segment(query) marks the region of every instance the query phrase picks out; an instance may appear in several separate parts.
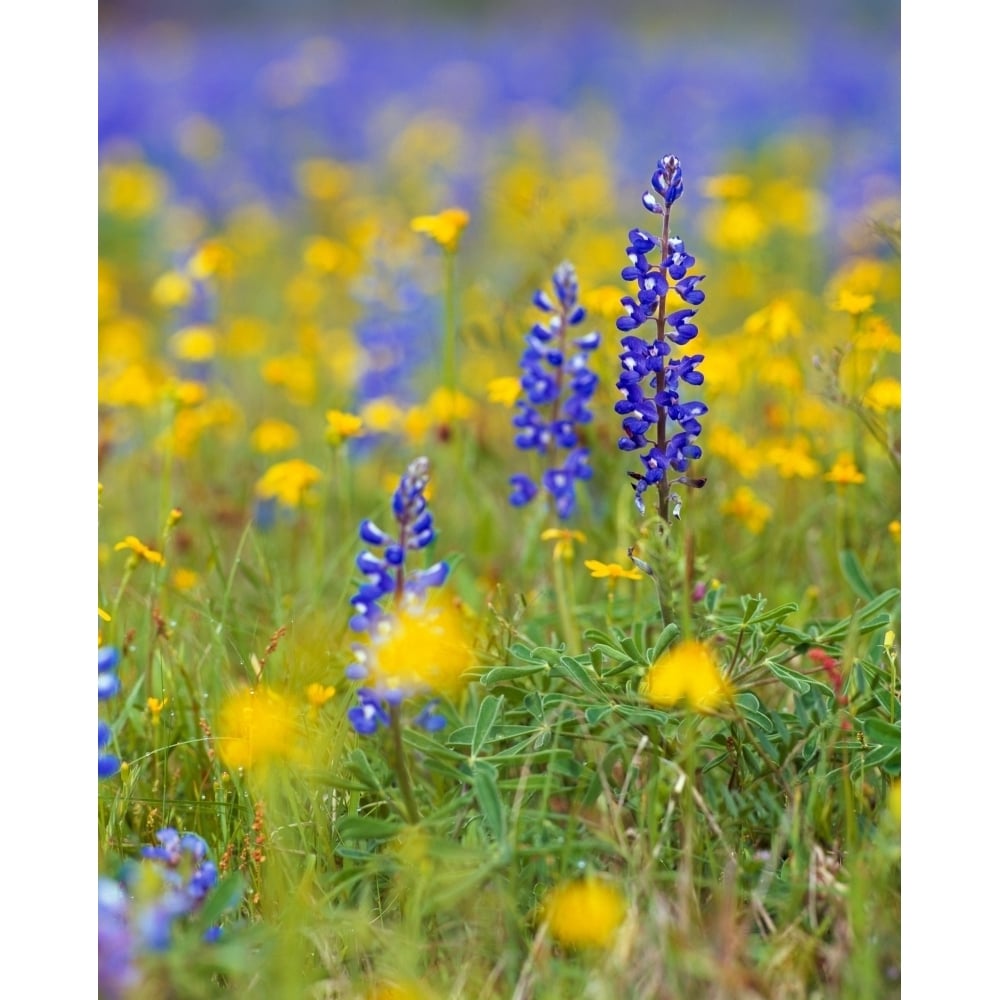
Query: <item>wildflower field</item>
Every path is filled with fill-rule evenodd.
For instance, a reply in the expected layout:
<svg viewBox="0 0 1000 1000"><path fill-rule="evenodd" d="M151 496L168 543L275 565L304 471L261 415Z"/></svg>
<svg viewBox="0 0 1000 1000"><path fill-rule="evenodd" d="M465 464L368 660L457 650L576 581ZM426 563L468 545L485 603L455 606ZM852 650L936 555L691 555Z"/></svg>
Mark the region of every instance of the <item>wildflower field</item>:
<svg viewBox="0 0 1000 1000"><path fill-rule="evenodd" d="M892 4L774 3L747 6L424 4L406 14L380 4L195 6L107 5L100 33L97 399L98 454L98 979L101 998L630 998L892 998L900 995L901 860L899 8Z"/></svg>

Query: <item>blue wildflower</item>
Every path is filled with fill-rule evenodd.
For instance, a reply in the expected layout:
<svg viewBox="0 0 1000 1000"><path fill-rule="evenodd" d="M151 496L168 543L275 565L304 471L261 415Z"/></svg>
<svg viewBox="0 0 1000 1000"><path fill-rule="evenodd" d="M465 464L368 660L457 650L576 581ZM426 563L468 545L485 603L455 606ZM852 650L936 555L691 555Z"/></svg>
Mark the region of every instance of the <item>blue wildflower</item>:
<svg viewBox="0 0 1000 1000"><path fill-rule="evenodd" d="M696 262L681 239L669 234L670 208L684 191L680 161L672 155L659 160L651 181L654 192L646 191L641 202L648 211L662 217L661 236L632 228L626 253L630 263L621 271L623 279L636 282L637 294L620 299L626 313L615 323L622 334L621 373L617 385L623 397L613 408L622 418L623 434L617 445L625 452L640 451L643 473L630 472L637 507L645 513L644 493L651 485L657 487L659 514L667 520L680 515L680 498L672 489L679 484L699 488L706 480L687 475L691 462L703 455L696 441L702 430L699 418L709 410L702 401L681 402L681 384L701 385L705 379L697 368L705 355L671 356L672 346L683 347L697 336L698 328L692 321L697 309L683 308L666 313L666 300L671 288L687 306L699 306L706 297L698 285L705 277L688 273ZM634 332L651 320L656 332L650 341ZM671 479L670 470L681 474Z"/></svg>
<svg viewBox="0 0 1000 1000"><path fill-rule="evenodd" d="M101 647L98 651L98 700L103 701L117 694L121 687L120 680L114 672L120 659L119 650L114 647ZM113 734L110 725L99 719L98 758L98 779L105 779L117 774L121 767L121 761L116 755L102 752L111 742Z"/></svg>
<svg viewBox="0 0 1000 1000"><path fill-rule="evenodd" d="M585 310L578 302L579 288L575 270L569 262L562 262L555 270L552 281L555 296L539 289L532 298L536 307L550 316L547 322L535 324L526 336L526 348L521 357L521 395L516 404L518 412L513 419L516 446L522 450L539 452L549 465L541 477L541 484L551 498L558 516L567 519L575 507L575 481L590 479L589 451L580 441L580 426L592 420L589 402L597 388L598 378L588 367L591 353L599 346L600 334L593 332L571 339L571 328L579 325L585 317ZM517 473L510 478L510 503L517 507L529 503L539 492L539 485L528 475ZM569 452L561 463L558 456L560 451Z"/></svg>

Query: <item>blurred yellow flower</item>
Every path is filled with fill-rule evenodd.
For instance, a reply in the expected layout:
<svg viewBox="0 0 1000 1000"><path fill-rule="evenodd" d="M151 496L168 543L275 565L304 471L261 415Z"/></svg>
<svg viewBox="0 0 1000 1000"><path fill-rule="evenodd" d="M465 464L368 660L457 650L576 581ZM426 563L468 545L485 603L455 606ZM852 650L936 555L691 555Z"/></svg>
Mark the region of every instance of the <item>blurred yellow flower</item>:
<svg viewBox="0 0 1000 1000"><path fill-rule="evenodd" d="M809 445L804 438L798 437L789 443L776 445L769 448L766 453L766 461L775 467L782 478L812 478L820 472L820 466L809 454Z"/></svg>
<svg viewBox="0 0 1000 1000"><path fill-rule="evenodd" d="M609 580L609 585L613 585L619 579L642 580L643 574L635 567L627 568L615 563L608 564L592 559L584 562L585 567L589 569L593 578L601 579L605 578Z"/></svg>
<svg viewBox="0 0 1000 1000"><path fill-rule="evenodd" d="M901 539L901 523L899 519L889 522L888 530L895 542L899 543Z"/></svg>
<svg viewBox="0 0 1000 1000"><path fill-rule="evenodd" d="M326 704L336 693L335 687L315 682L308 684L306 691L307 702L313 707L319 708Z"/></svg>
<svg viewBox="0 0 1000 1000"><path fill-rule="evenodd" d="M701 184L702 193L707 197L714 199L740 199L745 198L751 193L751 180L748 176L741 174L722 174L705 178Z"/></svg>
<svg viewBox="0 0 1000 1000"><path fill-rule="evenodd" d="M582 302L589 312L606 319L615 319L622 314L622 307L621 303L622 293L621 287L614 285L601 285L584 292L582 296Z"/></svg>
<svg viewBox="0 0 1000 1000"><path fill-rule="evenodd" d="M299 755L294 741L295 731L295 716L286 699L274 691L262 687L257 689L242 689L230 695L222 705L215 730L218 741L219 754L226 766L232 768L258 769L267 766L271 761L294 759Z"/></svg>
<svg viewBox="0 0 1000 1000"><path fill-rule="evenodd" d="M448 252L454 252L457 248L462 233L469 222L469 214L461 208L449 208L435 215L426 215L415 217L411 222L411 228L414 232L426 234Z"/></svg>
<svg viewBox="0 0 1000 1000"><path fill-rule="evenodd" d="M540 536L542 541L555 541L553 553L553 558L561 558L570 559L574 552L573 541L586 542L586 536L581 532L576 530L556 528L544 529Z"/></svg>
<svg viewBox="0 0 1000 1000"><path fill-rule="evenodd" d="M286 285L284 291L284 299L290 310L299 316L307 316L315 311L322 300L324 295L325 287L312 273L304 272L293 276Z"/></svg>
<svg viewBox="0 0 1000 1000"><path fill-rule="evenodd" d="M98 614L101 619L106 622L111 622L111 615L100 607L98 607Z"/></svg>
<svg viewBox="0 0 1000 1000"><path fill-rule="evenodd" d="M114 546L115 551L129 550L142 559L155 565L164 565L164 558L161 553L147 546L143 543L135 536L130 535Z"/></svg>
<svg viewBox="0 0 1000 1000"><path fill-rule="evenodd" d="M571 948L609 948L613 943L626 916L626 901L620 889L609 881L593 876L588 876L582 879L564 882L552 888L542 902L542 915L553 938L563 946Z"/></svg>
<svg viewBox="0 0 1000 1000"><path fill-rule="evenodd" d="M159 388L162 383L161 373L143 363L136 363L112 374L102 375L98 381L98 402L108 406L147 408L156 403L159 398Z"/></svg>
<svg viewBox="0 0 1000 1000"><path fill-rule="evenodd" d="M162 700L154 697L148 697L146 702L151 718L152 725L158 725L160 721L160 716L163 710L169 701L169 697L164 697Z"/></svg>
<svg viewBox="0 0 1000 1000"><path fill-rule="evenodd" d="M325 434L327 442L335 447L347 440L362 433L364 425L361 417L356 415L332 409L326 412L326 418L327 424Z"/></svg>
<svg viewBox="0 0 1000 1000"><path fill-rule="evenodd" d="M901 410L901 385L898 379L887 377L876 380L865 393L863 401L867 407L877 412L882 413L888 410Z"/></svg>
<svg viewBox="0 0 1000 1000"><path fill-rule="evenodd" d="M296 508L314 500L310 489L322 480L323 475L320 469L300 459L291 459L271 466L257 482L255 486L256 495L264 500L274 498L287 507Z"/></svg>
<svg viewBox="0 0 1000 1000"><path fill-rule="evenodd" d="M897 824L901 824L902 816L901 787L901 780L897 779L890 786L887 798L887 805L889 813L894 819Z"/></svg>
<svg viewBox="0 0 1000 1000"><path fill-rule="evenodd" d="M311 359L298 354L287 354L269 359L263 365L261 370L262 376L268 384L279 386L285 389L290 400L297 405L308 406L314 402L316 391L316 378L315 365Z"/></svg>
<svg viewBox="0 0 1000 1000"><path fill-rule="evenodd" d="M715 246L728 250L736 250L747 249L757 244L766 233L766 223L758 208L752 202L736 201L722 204L710 208L707 214L707 238Z"/></svg>
<svg viewBox="0 0 1000 1000"><path fill-rule="evenodd" d="M502 376L490 380L487 384L487 397L490 402L501 403L509 408L513 406L521 392L521 382L518 376Z"/></svg>
<svg viewBox="0 0 1000 1000"><path fill-rule="evenodd" d="M852 456L848 453L841 453L830 470L823 478L827 481L842 486L864 484L866 477L857 467Z"/></svg>
<svg viewBox="0 0 1000 1000"><path fill-rule="evenodd" d="M445 424L458 420L466 420L473 414L474 406L472 399L459 391L439 387L432 392L426 403L426 409L433 420L438 423Z"/></svg>
<svg viewBox="0 0 1000 1000"><path fill-rule="evenodd" d="M400 426L403 416L401 408L389 397L381 397L367 403L362 409L361 416L365 426L373 431L383 433L395 431Z"/></svg>
<svg viewBox="0 0 1000 1000"><path fill-rule="evenodd" d="M379 688L407 692L431 692L448 696L455 696L467 683L466 673L474 662L463 617L444 594L422 606L406 607L380 622L374 637L365 647L365 657L373 678Z"/></svg>
<svg viewBox="0 0 1000 1000"><path fill-rule="evenodd" d="M110 164L101 170L101 205L109 212L124 218L139 219L153 214L161 204L166 192L166 184L163 174L143 162L135 161L126 163Z"/></svg>
<svg viewBox="0 0 1000 1000"><path fill-rule="evenodd" d="M683 702L695 711L710 712L731 699L731 687L719 671L713 651L705 644L695 640L683 640L666 651L650 668L643 680L640 690L644 697L654 705L669 707Z"/></svg>
<svg viewBox="0 0 1000 1000"><path fill-rule="evenodd" d="M875 300L873 295L869 294L858 293L850 289L841 289L834 298L831 308L835 311L845 312L851 315L860 315L871 308Z"/></svg>
<svg viewBox="0 0 1000 1000"><path fill-rule="evenodd" d="M170 340L171 349L174 356L182 360L192 362L200 362L210 360L216 355L216 339L215 332L211 327L199 325L185 328L174 334Z"/></svg>
<svg viewBox="0 0 1000 1000"><path fill-rule="evenodd" d="M171 584L178 590L185 591L190 590L197 586L200 581L199 573L187 568L180 567L175 569L171 577Z"/></svg>
<svg viewBox="0 0 1000 1000"><path fill-rule="evenodd" d="M287 422L276 419L265 419L255 427L251 434L251 447L260 454L273 454L291 450L297 446L300 437L299 432L295 427Z"/></svg>
<svg viewBox="0 0 1000 1000"><path fill-rule="evenodd" d="M306 160L299 164L296 170L296 182L301 193L311 199L318 201L332 201L347 189L351 179L349 169L334 160L316 158Z"/></svg>
<svg viewBox="0 0 1000 1000"><path fill-rule="evenodd" d="M176 271L169 271L160 276L154 283L151 292L152 301L157 305L166 308L175 308L184 306L191 300L193 293L192 285L188 277Z"/></svg>
<svg viewBox="0 0 1000 1000"><path fill-rule="evenodd" d="M333 272L342 258L342 251L334 241L326 237L318 236L309 239L306 243L303 250L303 262L309 269L324 274Z"/></svg>
<svg viewBox="0 0 1000 1000"><path fill-rule="evenodd" d="M773 342L779 342L787 338L800 336L803 330L803 323L791 303L783 298L778 298L746 319L743 326L744 332L751 335L764 334Z"/></svg>
<svg viewBox="0 0 1000 1000"><path fill-rule="evenodd" d="M752 534L760 534L767 522L772 517L772 507L760 500L749 487L744 485L739 487L731 498L722 504L721 509L722 513L737 518Z"/></svg>
<svg viewBox="0 0 1000 1000"><path fill-rule="evenodd" d="M226 277L231 275L234 269L235 258L232 250L225 244L218 240L208 240L199 247L187 262L187 270L195 279L202 280L215 276Z"/></svg>

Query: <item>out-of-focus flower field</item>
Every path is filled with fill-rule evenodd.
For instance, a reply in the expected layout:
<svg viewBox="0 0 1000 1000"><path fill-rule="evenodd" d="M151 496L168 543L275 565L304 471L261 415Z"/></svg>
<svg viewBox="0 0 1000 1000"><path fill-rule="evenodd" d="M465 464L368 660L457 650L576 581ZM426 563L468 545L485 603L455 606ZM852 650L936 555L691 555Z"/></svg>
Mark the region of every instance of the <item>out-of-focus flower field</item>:
<svg viewBox="0 0 1000 1000"><path fill-rule="evenodd" d="M101 997L898 997L900 973L900 411L899 10L891 5L774 3L689 9L671 5L427 5L405 14L378 4L151 8L109 5L100 34L98 335L99 967Z"/></svg>

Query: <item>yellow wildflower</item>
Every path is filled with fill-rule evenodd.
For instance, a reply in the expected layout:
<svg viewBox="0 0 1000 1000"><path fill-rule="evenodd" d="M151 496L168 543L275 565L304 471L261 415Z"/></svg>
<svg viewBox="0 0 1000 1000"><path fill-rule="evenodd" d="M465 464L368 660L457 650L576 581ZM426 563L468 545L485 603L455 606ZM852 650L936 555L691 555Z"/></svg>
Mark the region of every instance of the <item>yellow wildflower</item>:
<svg viewBox="0 0 1000 1000"><path fill-rule="evenodd" d="M451 696L460 692L467 682L466 672L473 664L473 654L466 636L465 625L460 612L446 599L439 598L425 606L406 608L380 622L375 638L365 646L364 657L378 688L408 692L429 692Z"/></svg>
<svg viewBox="0 0 1000 1000"><path fill-rule="evenodd" d="M394 431L400 426L403 417L403 413L399 406L389 397L380 397L369 402L362 408L361 415L364 425L373 431L383 433Z"/></svg>
<svg viewBox="0 0 1000 1000"><path fill-rule="evenodd" d="M284 387L290 400L297 405L308 406L314 401L316 392L316 378L315 365L311 359L298 354L288 354L272 358L265 362L261 370L262 376L268 384Z"/></svg>
<svg viewBox="0 0 1000 1000"><path fill-rule="evenodd" d="M865 393L863 401L868 408L880 413L890 410L899 410L901 406L901 385L898 379L887 377L876 380Z"/></svg>
<svg viewBox="0 0 1000 1000"><path fill-rule="evenodd" d="M418 216L411 221L411 229L415 232L427 234L447 252L454 252L457 248L461 234L469 222L469 214L461 208L449 208L435 215Z"/></svg>
<svg viewBox="0 0 1000 1000"><path fill-rule="evenodd" d="M161 553L147 546L143 543L135 536L130 535L114 546L115 551L125 550L129 550L142 559L155 565L164 565L164 558Z"/></svg>
<svg viewBox="0 0 1000 1000"><path fill-rule="evenodd" d="M263 500L274 498L287 507L296 508L313 500L311 488L322 479L322 473L320 469L300 459L291 459L271 466L257 482L255 486L255 493Z"/></svg>
<svg viewBox="0 0 1000 1000"><path fill-rule="evenodd" d="M609 586L613 586L618 579L641 580L643 575L636 567L626 568L616 563L606 564L597 560L589 559L584 562L585 567L589 569L593 578L601 579L605 578L609 580Z"/></svg>
<svg viewBox="0 0 1000 1000"><path fill-rule="evenodd" d="M225 332L221 346L227 355L236 356L245 356L260 353L264 349L267 338L267 325L260 318L249 316L240 316L233 319Z"/></svg>
<svg viewBox="0 0 1000 1000"><path fill-rule="evenodd" d="M311 707L318 709L327 703L336 693L335 687L315 682L308 684L306 691L307 700Z"/></svg>
<svg viewBox="0 0 1000 1000"><path fill-rule="evenodd" d="M106 622L110 622L112 619L110 614L98 606L98 614L101 619Z"/></svg>
<svg viewBox="0 0 1000 1000"><path fill-rule="evenodd" d="M206 326L191 326L178 331L171 339L171 345L172 353L181 360L192 362L202 362L210 360L216 355L216 339L214 330Z"/></svg>
<svg viewBox="0 0 1000 1000"><path fill-rule="evenodd" d="M804 438L797 438L790 443L772 446L767 452L767 461L775 467L782 478L810 478L818 474L820 468L818 464L809 454L809 446Z"/></svg>
<svg viewBox="0 0 1000 1000"><path fill-rule="evenodd" d="M621 302L622 292L620 286L610 285L601 285L584 292L581 299L582 303L590 313L608 319L616 319L622 312Z"/></svg>
<svg viewBox="0 0 1000 1000"><path fill-rule="evenodd" d="M164 398L172 401L180 407L194 407L204 402L208 396L208 389L203 383L191 380L172 380L163 386Z"/></svg>
<svg viewBox="0 0 1000 1000"><path fill-rule="evenodd" d="M859 485L865 482L866 477L857 467L851 455L846 452L839 456L831 469L824 477L826 481L842 486L849 485Z"/></svg>
<svg viewBox="0 0 1000 1000"><path fill-rule="evenodd" d="M772 508L760 500L748 486L741 486L736 491L732 498L724 503L721 508L722 513L735 517L753 534L760 534L767 522L772 517Z"/></svg>
<svg viewBox="0 0 1000 1000"><path fill-rule="evenodd" d="M124 218L138 219L153 214L163 201L166 190L164 175L141 161L108 165L102 171L102 206L109 212Z"/></svg>
<svg viewBox="0 0 1000 1000"><path fill-rule="evenodd" d="M307 268L322 274L330 273L335 270L342 257L342 251L335 242L326 237L319 236L310 238L306 243L303 252L303 261Z"/></svg>
<svg viewBox="0 0 1000 1000"><path fill-rule="evenodd" d="M551 528L543 531L540 536L541 540L556 542L553 552L553 558L561 558L570 559L574 552L573 541L586 542L586 537L582 532L569 529Z"/></svg>
<svg viewBox="0 0 1000 1000"><path fill-rule="evenodd" d="M897 824L901 824L902 816L901 787L901 779L896 779L890 787L887 798L887 804L889 812Z"/></svg>
<svg viewBox="0 0 1000 1000"><path fill-rule="evenodd" d="M169 271L159 277L155 282L151 291L151 298L156 305L166 308L175 308L184 306L192 299L193 290L190 280L184 275L176 271Z"/></svg>
<svg viewBox="0 0 1000 1000"><path fill-rule="evenodd" d="M232 274L234 266L234 256L232 250L220 241L216 240L208 240L200 246L188 261L187 266L188 271L195 279L202 280L214 276L228 276Z"/></svg>
<svg viewBox="0 0 1000 1000"><path fill-rule="evenodd" d="M141 363L128 365L124 370L98 378L98 402L107 406L148 408L159 400L158 387L161 383L160 373Z"/></svg>
<svg viewBox="0 0 1000 1000"><path fill-rule="evenodd" d="M362 433L364 425L361 417L353 414L331 409L326 412L327 425L325 434L327 442L336 447L346 440Z"/></svg>
<svg viewBox="0 0 1000 1000"><path fill-rule="evenodd" d="M745 333L753 335L762 333L767 335L772 342L779 342L789 337L798 337L803 332L803 323L793 306L785 299L779 298L774 300L768 305L754 313L745 320L743 327Z"/></svg>
<svg viewBox="0 0 1000 1000"><path fill-rule="evenodd" d="M251 434L251 445L256 452L263 454L271 454L289 451L297 446L300 436L298 430L292 425L284 421L275 419L265 419L255 427Z"/></svg>
<svg viewBox="0 0 1000 1000"><path fill-rule="evenodd" d="M760 211L753 203L744 201L735 201L716 206L708 211L707 237L714 245L726 250L736 250L747 249L758 243L766 233L766 223Z"/></svg>
<svg viewBox="0 0 1000 1000"><path fill-rule="evenodd" d="M542 904L542 913L552 936L558 943L571 948L589 947L607 948L612 945L625 918L626 904L623 894L613 883L594 876L588 876L583 879L563 882L549 891Z"/></svg>
<svg viewBox="0 0 1000 1000"><path fill-rule="evenodd" d="M704 643L694 640L683 640L669 649L653 664L642 682L641 691L645 698L655 705L669 707L683 702L696 711L709 712L731 699L731 688L719 670L712 650Z"/></svg>
<svg viewBox="0 0 1000 1000"><path fill-rule="evenodd" d="M315 158L306 160L299 164L296 170L296 182L301 193L311 199L318 201L332 201L345 191L350 182L350 171L345 166L332 160Z"/></svg>
<svg viewBox="0 0 1000 1000"><path fill-rule="evenodd" d="M178 590L185 591L190 590L197 586L200 580L199 574L191 569L182 567L174 570L171 579L172 585Z"/></svg>
<svg viewBox="0 0 1000 1000"><path fill-rule="evenodd" d="M875 300L873 295L858 293L850 289L840 289L831 306L834 311L846 312L851 315L859 315L871 308Z"/></svg>
<svg viewBox="0 0 1000 1000"><path fill-rule="evenodd" d="M426 403L426 407L433 420L441 424L446 424L456 420L467 420L473 412L473 401L467 396L459 391L439 387L432 392Z"/></svg>
<svg viewBox="0 0 1000 1000"><path fill-rule="evenodd" d="M215 728L220 756L227 767L253 769L266 767L271 761L296 758L297 753L293 740L295 729L294 715L288 702L278 693L263 687L256 689L243 689L229 696L223 705Z"/></svg>
<svg viewBox="0 0 1000 1000"><path fill-rule="evenodd" d="M705 178L701 184L702 191L705 196L712 199L738 199L745 198L751 193L751 179L745 174L722 174Z"/></svg>
<svg viewBox="0 0 1000 1000"><path fill-rule="evenodd" d="M493 379L486 385L488 401L500 403L509 408L513 407L521 391L521 382L517 376L501 376Z"/></svg>
<svg viewBox="0 0 1000 1000"><path fill-rule="evenodd" d="M164 697L162 700L154 697L148 697L146 702L151 718L152 725L158 725L160 721L160 716L163 710L169 701L169 697Z"/></svg>
<svg viewBox="0 0 1000 1000"><path fill-rule="evenodd" d="M901 539L901 521L897 519L892 521L891 521L888 527L888 531L896 543L899 543Z"/></svg>

